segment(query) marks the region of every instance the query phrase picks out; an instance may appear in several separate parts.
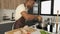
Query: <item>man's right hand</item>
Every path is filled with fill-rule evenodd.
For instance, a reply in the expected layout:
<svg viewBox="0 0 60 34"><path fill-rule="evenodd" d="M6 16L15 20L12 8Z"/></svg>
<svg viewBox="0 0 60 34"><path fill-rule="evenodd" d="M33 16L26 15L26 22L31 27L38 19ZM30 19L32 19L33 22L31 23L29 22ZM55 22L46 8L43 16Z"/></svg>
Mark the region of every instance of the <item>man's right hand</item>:
<svg viewBox="0 0 60 34"><path fill-rule="evenodd" d="M40 21L42 21L42 17L39 15L38 17L37 15L37 20Z"/></svg>

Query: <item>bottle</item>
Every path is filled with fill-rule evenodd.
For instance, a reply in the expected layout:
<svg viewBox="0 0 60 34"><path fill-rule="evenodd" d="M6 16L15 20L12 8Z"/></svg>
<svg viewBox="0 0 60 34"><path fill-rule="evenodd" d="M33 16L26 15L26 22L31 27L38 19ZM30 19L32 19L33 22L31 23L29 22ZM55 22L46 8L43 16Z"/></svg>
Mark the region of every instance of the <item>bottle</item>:
<svg viewBox="0 0 60 34"><path fill-rule="evenodd" d="M48 23L47 29L49 33L50 31L50 25Z"/></svg>
<svg viewBox="0 0 60 34"><path fill-rule="evenodd" d="M48 23L47 30L50 32L52 32L52 18L48 18L47 21L48 19Z"/></svg>

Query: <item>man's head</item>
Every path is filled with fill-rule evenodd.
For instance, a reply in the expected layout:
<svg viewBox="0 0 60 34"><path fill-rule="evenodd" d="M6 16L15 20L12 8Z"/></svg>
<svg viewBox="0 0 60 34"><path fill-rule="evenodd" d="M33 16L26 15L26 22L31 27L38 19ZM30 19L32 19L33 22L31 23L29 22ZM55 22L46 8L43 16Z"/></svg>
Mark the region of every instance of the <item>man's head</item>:
<svg viewBox="0 0 60 34"><path fill-rule="evenodd" d="M28 8L32 8L34 4L36 1L37 0L26 0L26 3L25 3Z"/></svg>

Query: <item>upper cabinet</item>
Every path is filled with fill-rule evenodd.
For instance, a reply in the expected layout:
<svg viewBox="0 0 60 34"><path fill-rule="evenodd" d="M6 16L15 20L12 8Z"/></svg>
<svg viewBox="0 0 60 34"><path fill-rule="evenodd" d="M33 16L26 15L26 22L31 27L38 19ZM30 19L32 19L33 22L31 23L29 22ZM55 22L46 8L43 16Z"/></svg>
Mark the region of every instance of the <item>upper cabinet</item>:
<svg viewBox="0 0 60 34"><path fill-rule="evenodd" d="M14 9L20 4L24 2L23 0L0 0L0 9Z"/></svg>

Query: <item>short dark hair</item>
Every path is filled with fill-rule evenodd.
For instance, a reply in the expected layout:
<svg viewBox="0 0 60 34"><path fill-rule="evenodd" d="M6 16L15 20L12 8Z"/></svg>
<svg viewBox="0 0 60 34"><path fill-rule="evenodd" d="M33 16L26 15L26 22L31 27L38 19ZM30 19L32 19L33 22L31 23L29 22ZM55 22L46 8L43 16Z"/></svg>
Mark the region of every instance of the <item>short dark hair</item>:
<svg viewBox="0 0 60 34"><path fill-rule="evenodd" d="M35 2L37 1L35 0L34 0Z"/></svg>
<svg viewBox="0 0 60 34"><path fill-rule="evenodd" d="M36 0L32 0L35 1L36 3Z"/></svg>

